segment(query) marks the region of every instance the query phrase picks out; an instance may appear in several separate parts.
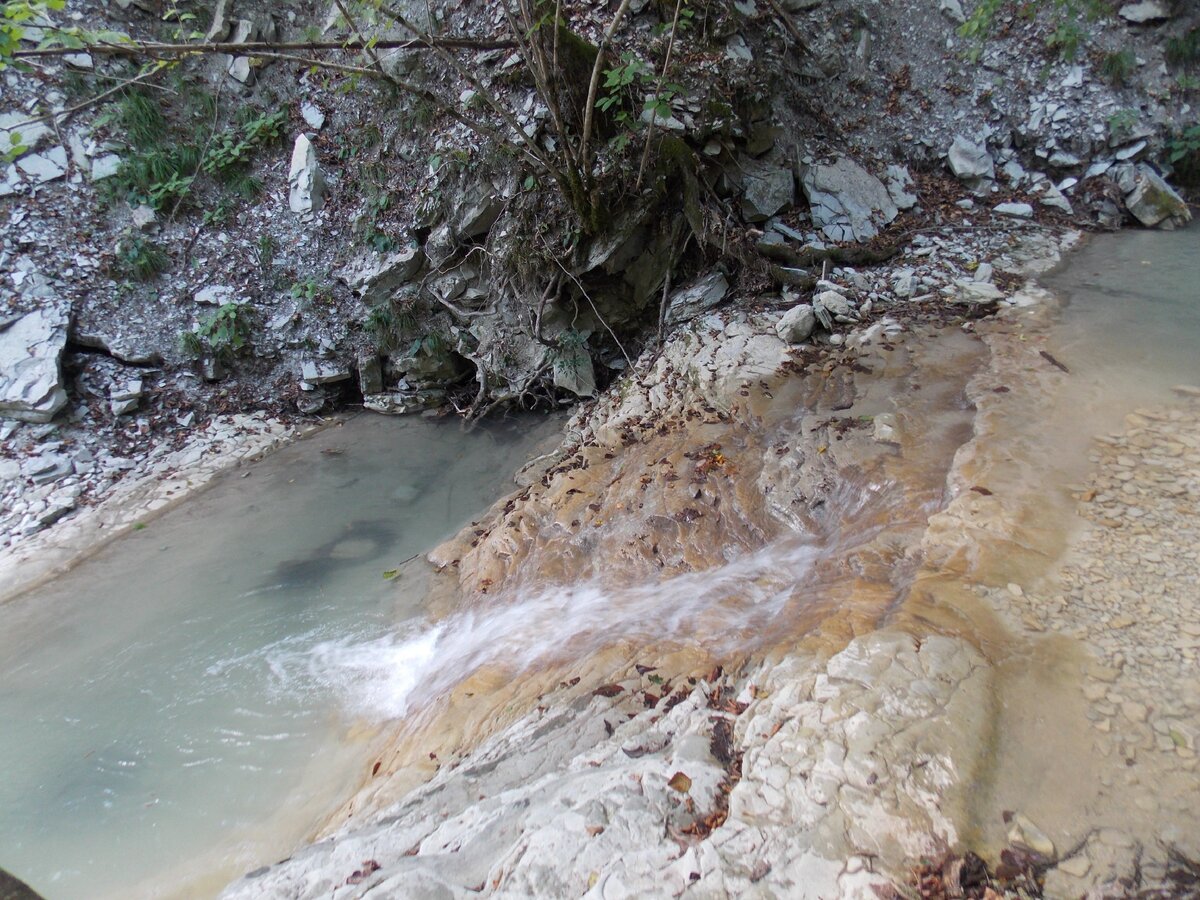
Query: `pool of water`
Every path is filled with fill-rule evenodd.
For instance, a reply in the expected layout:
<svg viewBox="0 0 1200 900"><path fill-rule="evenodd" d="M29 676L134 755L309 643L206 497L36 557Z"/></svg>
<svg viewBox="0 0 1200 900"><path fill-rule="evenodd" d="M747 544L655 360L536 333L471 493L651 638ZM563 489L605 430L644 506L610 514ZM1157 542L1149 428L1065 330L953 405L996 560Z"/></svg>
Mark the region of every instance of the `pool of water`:
<svg viewBox="0 0 1200 900"><path fill-rule="evenodd" d="M464 434L456 424L360 416L283 449L257 464L230 472L202 495L129 535L46 587L0 607L0 865L52 898L204 896L246 869L285 854L314 827L360 776L372 734L359 720L354 668L328 664L326 646L375 641L418 612L422 592L403 561L431 548L512 487L510 478L536 445L558 431L556 421L519 420Z"/></svg>

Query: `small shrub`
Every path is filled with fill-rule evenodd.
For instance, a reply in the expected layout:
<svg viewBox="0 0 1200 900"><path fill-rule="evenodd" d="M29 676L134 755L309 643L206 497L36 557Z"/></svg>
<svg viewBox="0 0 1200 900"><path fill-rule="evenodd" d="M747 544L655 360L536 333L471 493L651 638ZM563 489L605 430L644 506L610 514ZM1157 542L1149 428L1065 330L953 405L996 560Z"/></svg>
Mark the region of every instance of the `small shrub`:
<svg viewBox="0 0 1200 900"><path fill-rule="evenodd" d="M119 243L117 249L118 270L123 274L140 281L147 281L166 269L169 261L164 251L154 243L139 235L133 235L123 238Z"/></svg>
<svg viewBox="0 0 1200 900"><path fill-rule="evenodd" d="M1178 136L1172 138L1166 145L1167 158L1174 168L1176 180L1180 183L1192 186L1200 186L1200 123L1195 123L1182 131Z"/></svg>
<svg viewBox="0 0 1200 900"><path fill-rule="evenodd" d="M1114 86L1123 86L1132 74L1136 65L1136 57L1132 50L1126 49L1105 54L1101 59L1099 66L1099 70L1102 76Z"/></svg>
<svg viewBox="0 0 1200 900"><path fill-rule="evenodd" d="M219 358L229 359L249 348L251 331L250 312L248 307L234 303L226 303L201 322L195 332L199 338L206 340L212 352Z"/></svg>
<svg viewBox="0 0 1200 900"><path fill-rule="evenodd" d="M1194 27L1185 33L1168 39L1165 49L1165 57L1168 63L1177 67L1187 66L1200 62L1200 27Z"/></svg>
<svg viewBox="0 0 1200 900"><path fill-rule="evenodd" d="M198 358L203 355L205 347L201 336L195 331L184 331L179 334L178 341L181 352L190 358Z"/></svg>
<svg viewBox="0 0 1200 900"><path fill-rule="evenodd" d="M312 276L294 282L289 289L289 294L303 306L308 306L331 299L327 286Z"/></svg>
<svg viewBox="0 0 1200 900"><path fill-rule="evenodd" d="M274 259L278 249L278 244L270 234L265 233L259 236L255 246L256 259L263 278L269 275L274 265Z"/></svg>

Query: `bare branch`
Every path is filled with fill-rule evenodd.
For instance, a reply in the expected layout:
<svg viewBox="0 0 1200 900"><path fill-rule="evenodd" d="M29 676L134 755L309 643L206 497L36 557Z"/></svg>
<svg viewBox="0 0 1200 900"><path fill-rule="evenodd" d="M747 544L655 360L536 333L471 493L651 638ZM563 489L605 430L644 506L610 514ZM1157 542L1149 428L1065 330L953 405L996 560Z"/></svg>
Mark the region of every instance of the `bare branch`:
<svg viewBox="0 0 1200 900"><path fill-rule="evenodd" d="M585 109L585 117L578 155L583 177L590 180L591 169L589 155L590 136L594 126L594 114L600 79L607 50L615 33L625 16L631 4L631 0L623 0L604 35L598 50L591 77Z"/></svg>
<svg viewBox="0 0 1200 900"><path fill-rule="evenodd" d="M676 0L676 4L671 29L671 33L664 61L655 89L655 105L651 113L651 119L648 125L646 138L635 187L635 191L640 191L644 174L649 158L654 128L656 123L658 101L661 96L662 90L669 68L675 43L682 4L682 0Z"/></svg>
<svg viewBox="0 0 1200 900"><path fill-rule="evenodd" d="M502 39L436 38L429 37L424 39L383 40L372 43L363 40L345 41L276 42L266 41L203 43L164 43L145 41L133 41L126 43L99 42L83 48L54 47L18 50L12 53L13 58L55 57L86 52L96 55L137 57L151 55L175 56L197 54L261 55L261 51L362 51L372 49L411 49L416 50L448 48L481 50L512 49L516 46L512 40Z"/></svg>

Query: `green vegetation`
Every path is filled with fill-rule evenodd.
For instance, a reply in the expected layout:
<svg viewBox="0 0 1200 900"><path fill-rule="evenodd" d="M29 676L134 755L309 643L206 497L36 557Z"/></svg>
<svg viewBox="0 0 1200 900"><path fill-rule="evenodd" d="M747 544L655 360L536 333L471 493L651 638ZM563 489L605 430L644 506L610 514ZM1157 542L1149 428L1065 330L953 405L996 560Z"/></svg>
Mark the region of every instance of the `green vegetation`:
<svg viewBox="0 0 1200 900"><path fill-rule="evenodd" d="M1165 56L1168 63L1176 67L1186 67L1200 62L1200 27L1194 27L1185 33L1169 38L1165 48Z"/></svg>
<svg viewBox="0 0 1200 900"><path fill-rule="evenodd" d="M147 281L166 269L169 261L164 251L155 243L139 235L127 235L122 238L117 247L117 269L121 275L141 281Z"/></svg>
<svg viewBox="0 0 1200 900"><path fill-rule="evenodd" d="M234 303L227 303L218 308L215 312L201 321L195 330L180 334L180 347L188 356L201 357L206 351L227 362L237 355L249 349L252 326L250 308Z"/></svg>
<svg viewBox="0 0 1200 900"><path fill-rule="evenodd" d="M1123 140L1131 134L1138 121L1138 114L1134 109L1122 108L1111 114L1107 119L1107 126L1110 137L1115 140Z"/></svg>
<svg viewBox="0 0 1200 900"><path fill-rule="evenodd" d="M1105 54L1101 59L1099 66L1099 71L1103 77L1115 86L1123 86L1132 74L1136 65L1136 57L1132 50L1126 49Z"/></svg>
<svg viewBox="0 0 1200 900"><path fill-rule="evenodd" d="M117 174L102 184L110 201L148 205L157 210L174 210L188 199L198 177L205 173L215 178L230 194L249 199L261 192L261 182L249 173L250 158L258 148L279 138L287 119L284 109L262 114L249 107L240 110L237 123L210 136L211 114L205 115L214 101L211 96L193 89L183 114L184 123L173 125L156 100L146 92L132 87L106 109L96 124L109 126L114 134L124 140L128 149ZM233 212L233 206L205 218L216 222Z"/></svg>
<svg viewBox="0 0 1200 900"><path fill-rule="evenodd" d="M1063 60L1075 61L1086 40L1085 24L1111 15L1112 9L1105 0L1044 0L1040 3L1015 0L981 0L958 31L962 36L972 40L975 44L969 54L972 60L977 60L982 52L983 46L995 30L996 23L1002 11L1010 8L1016 15L1033 19L1043 9L1049 9L1048 29L1044 37L1045 45Z"/></svg>
<svg viewBox="0 0 1200 900"><path fill-rule="evenodd" d="M364 321L364 328L371 336L377 348L384 353L391 352L400 346L406 334L412 333L416 326L416 317L412 300L404 301L385 300L377 304L370 309Z"/></svg>
<svg viewBox="0 0 1200 900"><path fill-rule="evenodd" d="M1200 186L1200 121L1184 129L1169 141L1166 147L1167 158L1175 169L1175 176L1180 183L1192 186Z"/></svg>
<svg viewBox="0 0 1200 900"><path fill-rule="evenodd" d="M288 293L303 306L308 307L318 303L323 303L332 299L328 286L316 278L311 276L293 282Z"/></svg>

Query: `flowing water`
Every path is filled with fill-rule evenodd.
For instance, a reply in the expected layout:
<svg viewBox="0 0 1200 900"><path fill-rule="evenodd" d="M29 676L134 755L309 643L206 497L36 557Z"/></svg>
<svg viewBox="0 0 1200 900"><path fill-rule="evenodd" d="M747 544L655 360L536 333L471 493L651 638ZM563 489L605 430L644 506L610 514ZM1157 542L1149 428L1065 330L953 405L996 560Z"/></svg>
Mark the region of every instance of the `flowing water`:
<svg viewBox="0 0 1200 900"><path fill-rule="evenodd" d="M558 430L554 421L526 420L464 434L456 425L362 415L281 450L258 464L231 472L197 498L129 535L46 587L0 608L0 864L53 899L211 894L241 871L288 852L352 788L368 754L369 733L355 726L358 685L351 670L326 666L328 641L370 644L419 612L423 591L404 574L389 581L384 574L443 540L512 486L510 479L535 444ZM298 657L308 661L302 678L289 668Z"/></svg>
<svg viewBox="0 0 1200 900"><path fill-rule="evenodd" d="M444 695L474 672L498 668L510 694L525 671L587 656L612 645L698 647L716 657L768 649L776 640L824 626L836 641L911 613L918 622L967 622L969 610L926 610L910 591L924 524L948 500L944 485L957 449L971 437L973 408L965 386L987 360L979 341L954 330L911 346L873 348L860 375L828 371L808 379L779 379L750 401L755 414L732 424L685 424L686 432L585 459L577 474L496 539L481 528L461 553L469 599L429 620L418 607L423 585L385 582L383 573L447 535L499 491L530 445L502 431L472 437L424 423L360 420L286 450L150 526L41 592L0 610L0 772L0 862L54 898L152 895L215 867L210 885L285 852L358 778L370 740L346 740L348 721L399 719ZM1200 303L1196 283L1200 230L1098 237L1046 281L1068 302L1047 343L1069 376L1034 357L1039 372L1006 374L1050 385L1058 395L995 412L1004 458L978 470L960 459L963 477L989 478L979 496L1026 496L1008 557L974 554L976 584L1045 578L1078 527L1068 484L1087 475L1090 441L1140 405L1171 402L1171 384L1200 382ZM998 713L995 779L979 787L980 802L1038 811L1059 827L1093 798L1085 781L1093 776L1066 712L1050 723L1037 703L1067 696L1035 680L1057 663L1058 643L1014 653L998 667L1014 673ZM841 452L844 478L800 535L779 526L780 496L809 490L804 473ZM894 446L859 440L857 457L837 445L842 433L894 408L913 433ZM726 453L728 479L661 478L662 471L708 471ZM465 559L473 552L521 572L488 596L494 565ZM809 462L789 470L777 460L806 453ZM966 636L993 650L986 628Z"/></svg>

